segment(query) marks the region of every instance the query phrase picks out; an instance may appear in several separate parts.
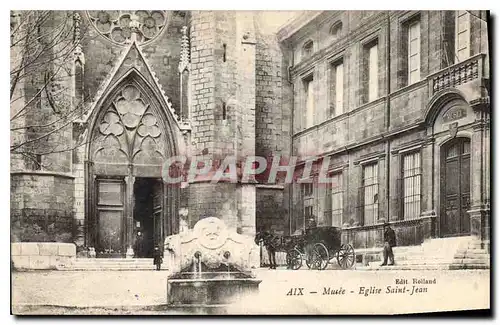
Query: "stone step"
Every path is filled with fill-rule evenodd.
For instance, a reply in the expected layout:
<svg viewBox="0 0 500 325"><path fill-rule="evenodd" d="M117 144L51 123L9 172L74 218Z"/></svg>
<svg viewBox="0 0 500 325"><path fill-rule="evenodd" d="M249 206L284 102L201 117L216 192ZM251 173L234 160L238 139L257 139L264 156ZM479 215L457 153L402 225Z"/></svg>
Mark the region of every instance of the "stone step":
<svg viewBox="0 0 500 325"><path fill-rule="evenodd" d="M150 268L144 267L131 268L117 267L75 267L73 268L58 268L59 271L148 271L155 270L155 268L154 267Z"/></svg>
<svg viewBox="0 0 500 325"><path fill-rule="evenodd" d="M78 265L107 265L111 264L130 265L140 265L153 264L153 260L149 261L131 262L126 262L106 261L101 262L81 261L77 261L71 262L71 264Z"/></svg>
<svg viewBox="0 0 500 325"><path fill-rule="evenodd" d="M482 245L483 246L480 242L478 243L469 243L467 247L467 248L472 249L483 249Z"/></svg>
<svg viewBox="0 0 500 325"><path fill-rule="evenodd" d="M490 256L487 250L481 247L481 242L472 236L466 236L462 237L438 238L428 240L419 246L402 246L393 248L396 264L395 266L380 266L381 261L371 261L367 267L362 267L359 269L380 270L421 270L454 269L488 269L490 264ZM382 250L379 255L382 259Z"/></svg>
<svg viewBox="0 0 500 325"><path fill-rule="evenodd" d="M470 269L490 269L490 265L488 264L450 264L449 269L451 270Z"/></svg>
<svg viewBox="0 0 500 325"><path fill-rule="evenodd" d="M413 260L396 260L396 263L402 265L417 265L436 264L449 264L453 262L453 260L449 259L441 259L427 258L429 259Z"/></svg>
<svg viewBox="0 0 500 325"><path fill-rule="evenodd" d="M154 265L152 264L132 264L128 265L118 264L107 264L103 265L91 264L66 264L68 265L64 265L64 267L81 267L79 268L86 267L95 267L99 268L114 267L132 268L143 267L154 267Z"/></svg>
<svg viewBox="0 0 500 325"><path fill-rule="evenodd" d="M435 259L451 259L453 258L453 254L447 254L443 255L439 254L425 254L421 253L423 254L417 254L401 255L393 254L395 255L395 259L400 260L416 260Z"/></svg>
<svg viewBox="0 0 500 325"><path fill-rule="evenodd" d="M487 259L476 259L466 258L464 259L455 259L451 262L454 263L472 264L488 264L491 262Z"/></svg>
<svg viewBox="0 0 500 325"><path fill-rule="evenodd" d="M481 252L469 252L471 251L463 253L461 252L455 253L454 257L457 258L481 258L490 259L490 254Z"/></svg>
<svg viewBox="0 0 500 325"><path fill-rule="evenodd" d="M453 248L466 247L468 246L470 242L472 242L476 240L474 237L470 236L466 236L464 237L460 237L440 238L436 238L426 241L422 244L422 246L425 250L428 248Z"/></svg>
<svg viewBox="0 0 500 325"><path fill-rule="evenodd" d="M155 269L155 265L125 265L115 264L111 264L109 265L62 265L57 269L62 270L150 270Z"/></svg>
<svg viewBox="0 0 500 325"><path fill-rule="evenodd" d="M75 258L74 261L81 262L93 262L97 263L108 262L132 263L141 262L146 262L153 261L153 258Z"/></svg>
<svg viewBox="0 0 500 325"><path fill-rule="evenodd" d="M456 254L463 254L480 255L489 255L489 253L487 250L481 249L458 249L456 252Z"/></svg>
<svg viewBox="0 0 500 325"><path fill-rule="evenodd" d="M153 263L153 259L151 258L122 259L117 258L78 258L74 259L67 263L58 267L59 270L70 270L77 271L90 270L88 271L97 270L153 270L157 267Z"/></svg>
<svg viewBox="0 0 500 325"><path fill-rule="evenodd" d="M370 266L363 269L370 270L444 270L449 269L449 264L440 264L418 265L402 265L396 264L398 265L388 266L379 266L381 265L374 266Z"/></svg>

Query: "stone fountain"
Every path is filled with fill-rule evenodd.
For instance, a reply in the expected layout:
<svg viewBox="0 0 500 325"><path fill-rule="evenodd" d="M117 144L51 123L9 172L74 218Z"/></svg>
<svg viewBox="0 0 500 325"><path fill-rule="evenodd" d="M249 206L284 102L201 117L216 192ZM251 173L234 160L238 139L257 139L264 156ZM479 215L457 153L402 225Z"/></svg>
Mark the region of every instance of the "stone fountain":
<svg viewBox="0 0 500 325"><path fill-rule="evenodd" d="M165 241L165 257L164 262L171 272L167 280L167 304L168 308L189 312L212 313L223 313L225 307L244 297L257 293L261 281L255 278L252 269L259 267L260 263L259 247L255 244L253 237L246 236L229 231L222 220L212 217L200 219L193 228L179 234L167 237Z"/></svg>

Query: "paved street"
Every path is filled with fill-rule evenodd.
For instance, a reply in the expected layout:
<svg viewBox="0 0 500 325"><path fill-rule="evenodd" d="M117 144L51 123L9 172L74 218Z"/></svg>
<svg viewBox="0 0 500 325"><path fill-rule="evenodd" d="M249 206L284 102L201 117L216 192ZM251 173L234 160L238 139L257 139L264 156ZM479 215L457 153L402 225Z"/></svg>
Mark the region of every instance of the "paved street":
<svg viewBox="0 0 500 325"><path fill-rule="evenodd" d="M248 297L229 309L228 313L322 313L350 313L354 311L365 313L374 313L381 312L383 307L389 313L411 311L426 311L433 310L438 302L446 309L460 309L466 306L470 308L487 308L489 300L489 271L353 271L331 270L323 271L301 270L295 271L258 269L256 275L261 281L258 297ZM60 271L48 271L46 272L14 272L12 277L13 291L13 313L100 314L160 314L171 313L165 308L166 298L166 283L168 271L90 271L86 272ZM403 294L385 294L388 285L396 287L396 279L408 279L410 282L403 300ZM411 293L413 278L436 279L436 284L422 285L416 286L427 292ZM330 295L324 295L326 288L330 288ZM375 288L381 288L382 292L376 295ZM289 294L291 289L294 295Z"/></svg>

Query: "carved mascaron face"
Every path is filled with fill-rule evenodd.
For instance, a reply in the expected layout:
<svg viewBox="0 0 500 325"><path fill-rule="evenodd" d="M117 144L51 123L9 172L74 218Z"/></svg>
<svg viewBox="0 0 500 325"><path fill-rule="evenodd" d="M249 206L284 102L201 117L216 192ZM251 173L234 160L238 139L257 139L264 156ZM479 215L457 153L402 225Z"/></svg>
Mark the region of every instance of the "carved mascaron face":
<svg viewBox="0 0 500 325"><path fill-rule="evenodd" d="M202 229L202 233L208 240L213 241L217 240L219 238L219 234L221 230L219 226L212 222L210 223L209 223Z"/></svg>
<svg viewBox="0 0 500 325"><path fill-rule="evenodd" d="M218 218L206 218L197 223L195 227L195 231L198 242L204 247L210 249L214 249L222 247L226 241L228 236L226 227L224 225Z"/></svg>

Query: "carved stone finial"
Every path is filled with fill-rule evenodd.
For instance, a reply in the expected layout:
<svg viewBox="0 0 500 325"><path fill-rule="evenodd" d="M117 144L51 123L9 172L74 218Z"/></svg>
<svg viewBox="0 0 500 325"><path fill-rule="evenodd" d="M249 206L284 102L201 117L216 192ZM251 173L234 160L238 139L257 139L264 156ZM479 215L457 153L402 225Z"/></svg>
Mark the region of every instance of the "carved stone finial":
<svg viewBox="0 0 500 325"><path fill-rule="evenodd" d="M181 41L181 49L179 67L179 71L181 74L184 70L188 69L189 71L190 56L189 41L188 30L187 26L183 26L181 30L182 34Z"/></svg>
<svg viewBox="0 0 500 325"><path fill-rule="evenodd" d="M80 26L81 22L81 17L79 13L77 12L76 11L73 15L73 22L74 26L73 33L73 39L74 43L76 43L80 41L81 35L81 30Z"/></svg>
<svg viewBox="0 0 500 325"><path fill-rule="evenodd" d="M73 15L73 22L74 26L73 33L73 43L75 44L75 48L73 53L74 59L75 62L79 62L83 65L85 62L84 54L80 43L81 41L81 15L77 12L76 11Z"/></svg>
<svg viewBox="0 0 500 325"><path fill-rule="evenodd" d="M136 14L132 14L131 16L130 14L130 23L129 25L131 33L131 42L137 41L137 34L139 33L139 29L140 25L139 18Z"/></svg>

